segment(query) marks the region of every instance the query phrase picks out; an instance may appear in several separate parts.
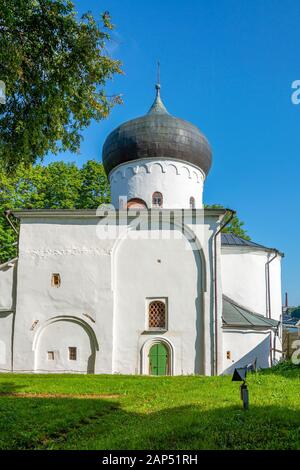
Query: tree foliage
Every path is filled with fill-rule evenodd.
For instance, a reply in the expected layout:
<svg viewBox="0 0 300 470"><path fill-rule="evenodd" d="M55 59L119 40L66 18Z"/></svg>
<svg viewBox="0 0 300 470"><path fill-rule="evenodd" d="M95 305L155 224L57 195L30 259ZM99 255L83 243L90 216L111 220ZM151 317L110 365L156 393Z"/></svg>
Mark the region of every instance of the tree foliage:
<svg viewBox="0 0 300 470"><path fill-rule="evenodd" d="M234 214L234 216L230 222L223 230L224 233L232 233L244 239L245 240L251 240L251 239L244 227L244 222L240 220L238 216ZM206 208L219 209L224 209L224 206L217 204L213 204L215 205L205 205ZM230 214L227 214L224 219L224 223L228 221L230 217Z"/></svg>
<svg viewBox="0 0 300 470"><path fill-rule="evenodd" d="M13 174L8 174L4 169L0 170L0 263L14 257L16 253L16 247L12 245L16 240L16 235L2 215L6 209L74 209L78 208L95 209L101 204L110 202L110 190L108 181L102 164L90 159L80 169L73 163L55 162L45 166L39 165L31 166L19 165Z"/></svg>
<svg viewBox="0 0 300 470"><path fill-rule="evenodd" d="M121 73L120 62L109 57L104 46L110 39L109 31L113 28L107 11L102 15L99 24L89 12L78 19L72 3L66 0L2 0L0 12L0 78L6 85L6 104L0 104L0 160L8 170L15 169L19 163L31 164L42 158L48 152L56 153L63 150L79 151L81 136L81 130L89 125L92 119L99 121L107 116L112 106L121 101L119 96L107 97L104 90L106 82L117 73Z"/></svg>
<svg viewBox="0 0 300 470"><path fill-rule="evenodd" d="M2 215L6 209L95 209L101 204L110 202L110 187L102 164L94 160L89 160L79 169L75 163L67 163L60 161L51 163L47 166L40 165L33 165L27 166L23 164L19 165L14 173L7 173L4 168L0 166L0 264L16 256L16 248L13 244L17 239L16 235ZM250 239L243 227L244 224L236 215L224 231L233 233L245 239ZM220 205L207 206L205 207L216 208L224 208Z"/></svg>

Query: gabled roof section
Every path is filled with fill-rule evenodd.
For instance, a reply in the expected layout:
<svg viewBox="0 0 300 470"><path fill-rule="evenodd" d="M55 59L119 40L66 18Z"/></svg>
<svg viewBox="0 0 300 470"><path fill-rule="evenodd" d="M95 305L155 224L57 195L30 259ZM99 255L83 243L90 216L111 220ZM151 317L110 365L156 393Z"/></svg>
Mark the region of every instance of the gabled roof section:
<svg viewBox="0 0 300 470"><path fill-rule="evenodd" d="M10 212L18 219L27 218L51 217L58 218L72 217L79 218L83 217L87 218L91 217L93 218L102 216L102 213L95 209L14 209ZM158 214L163 211L166 215L169 212L182 219L183 212L190 215L197 214L208 216L218 217L223 215L226 213L226 209L216 209L206 208L204 209L137 209L142 213L149 213L149 212ZM130 209L102 209L104 211L113 215L117 213L124 214L130 213Z"/></svg>
<svg viewBox="0 0 300 470"><path fill-rule="evenodd" d="M276 249L274 248L270 248L260 244L254 242L250 240L246 240L232 233L222 233L221 236L221 242L222 246L230 246L247 247L260 249L262 250L276 252L282 256L284 256L284 254L280 252Z"/></svg>
<svg viewBox="0 0 300 470"><path fill-rule="evenodd" d="M270 319L260 314L255 313L239 305L228 297L224 295L223 298L223 315L222 313L223 325L225 327L231 327L254 328L263 328L268 329L277 327L279 323L278 320Z"/></svg>

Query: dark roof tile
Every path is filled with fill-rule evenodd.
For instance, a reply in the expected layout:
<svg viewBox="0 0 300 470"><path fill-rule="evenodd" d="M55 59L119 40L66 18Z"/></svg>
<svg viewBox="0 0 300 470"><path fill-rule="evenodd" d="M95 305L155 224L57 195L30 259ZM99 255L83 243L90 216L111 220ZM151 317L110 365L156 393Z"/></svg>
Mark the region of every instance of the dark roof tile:
<svg viewBox="0 0 300 470"><path fill-rule="evenodd" d="M222 317L223 321L223 325L229 327L229 326L253 328L253 327L272 328L277 327L279 323L277 320L272 319L268 318L263 315L255 313L239 305L235 302L227 297L228 296L223 296L223 312Z"/></svg>
<svg viewBox="0 0 300 470"><path fill-rule="evenodd" d="M279 251L274 248L269 248L263 245L254 242L250 240L246 240L232 233L222 233L221 236L221 242L222 246L240 246L256 248L265 250L270 251ZM283 255L282 253L279 254Z"/></svg>

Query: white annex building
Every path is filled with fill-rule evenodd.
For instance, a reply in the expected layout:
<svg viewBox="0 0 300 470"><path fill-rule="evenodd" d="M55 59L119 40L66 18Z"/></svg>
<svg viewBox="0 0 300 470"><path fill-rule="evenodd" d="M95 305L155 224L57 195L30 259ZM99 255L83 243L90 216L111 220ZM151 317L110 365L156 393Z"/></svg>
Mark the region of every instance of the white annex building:
<svg viewBox="0 0 300 470"><path fill-rule="evenodd" d="M213 375L232 372L234 367L240 367L256 361L257 367L268 367L280 357L281 271L282 253L220 231L233 211L220 209L204 209L202 200L203 186L211 165L211 151L207 140L197 127L168 113L160 98L160 88L157 84L155 101L146 115L122 124L109 135L103 147L103 163L111 184L112 206L95 210L21 210L10 213L20 221L17 258L0 266L0 371L65 372L168 375L197 374Z"/></svg>

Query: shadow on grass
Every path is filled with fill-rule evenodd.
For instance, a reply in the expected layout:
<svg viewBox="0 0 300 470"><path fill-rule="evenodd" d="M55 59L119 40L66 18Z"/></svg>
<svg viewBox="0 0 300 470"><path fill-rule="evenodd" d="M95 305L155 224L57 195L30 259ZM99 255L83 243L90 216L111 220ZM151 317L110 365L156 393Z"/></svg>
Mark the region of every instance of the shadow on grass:
<svg viewBox="0 0 300 470"><path fill-rule="evenodd" d="M0 425L0 449L7 449L172 449L300 449L300 412L283 407L270 406L266 407L253 406L246 412L234 406L208 409L195 405L181 406L152 411L148 409L146 413L130 412L125 409L125 403L112 400L20 398L8 397L0 397L1 420Z"/></svg>
<svg viewBox="0 0 300 470"><path fill-rule="evenodd" d="M1 382L0 385L0 396L4 394L15 393L17 393L22 390L23 392L24 390L24 385L20 384L21 385L18 385L13 382Z"/></svg>

